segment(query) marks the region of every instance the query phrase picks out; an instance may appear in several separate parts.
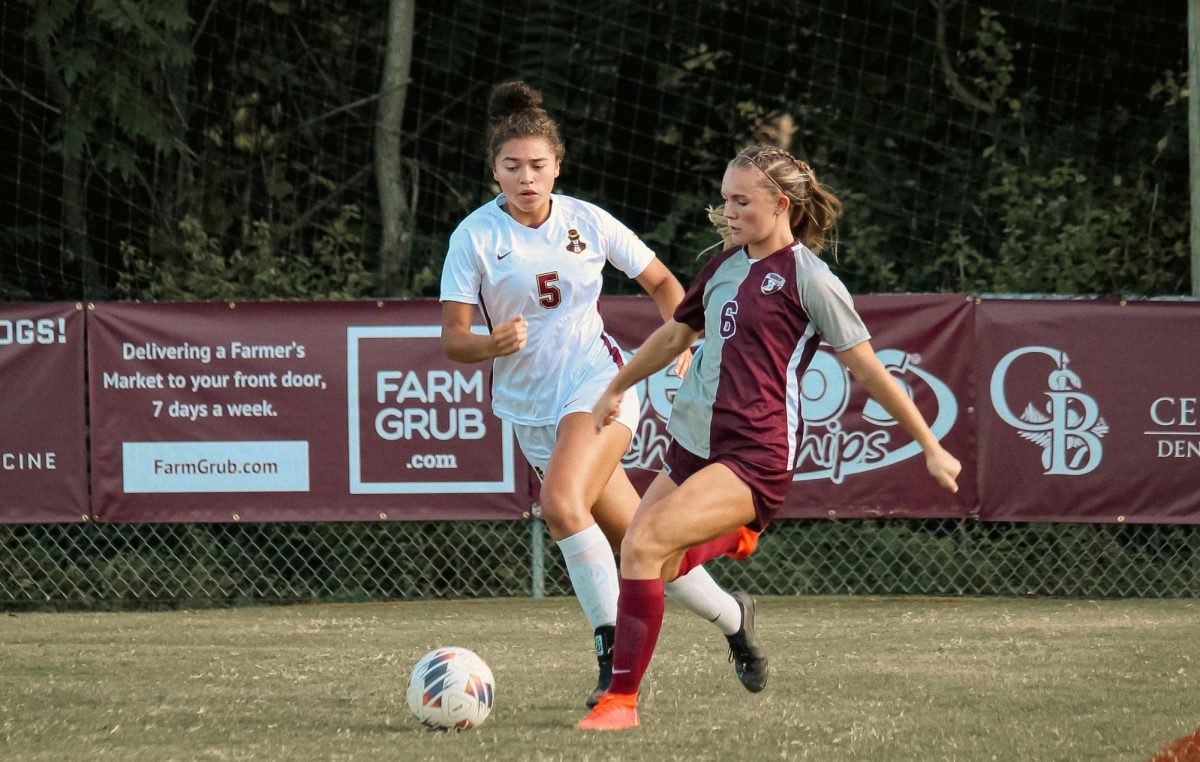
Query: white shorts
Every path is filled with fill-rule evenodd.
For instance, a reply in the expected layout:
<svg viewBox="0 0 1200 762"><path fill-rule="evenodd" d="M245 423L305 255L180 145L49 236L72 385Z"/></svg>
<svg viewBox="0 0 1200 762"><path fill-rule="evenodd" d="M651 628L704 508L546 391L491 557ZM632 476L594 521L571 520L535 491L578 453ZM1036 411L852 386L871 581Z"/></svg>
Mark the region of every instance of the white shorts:
<svg viewBox="0 0 1200 762"><path fill-rule="evenodd" d="M557 440L558 423L568 414L580 412L590 413L595 403L603 393L614 374L600 374L578 385L569 399L565 401L559 411L554 424L533 426L514 424L513 428L522 451L540 479L543 478ZM641 411L636 387L630 387L623 396L617 422L623 424L632 433L636 433Z"/></svg>

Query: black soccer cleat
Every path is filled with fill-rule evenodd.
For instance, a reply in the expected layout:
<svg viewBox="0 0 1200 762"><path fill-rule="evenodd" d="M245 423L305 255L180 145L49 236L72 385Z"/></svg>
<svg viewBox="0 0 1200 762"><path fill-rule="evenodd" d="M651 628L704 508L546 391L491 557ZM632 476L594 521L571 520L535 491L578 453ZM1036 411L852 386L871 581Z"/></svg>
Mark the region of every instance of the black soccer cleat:
<svg viewBox="0 0 1200 762"><path fill-rule="evenodd" d="M736 634L726 636L729 646L729 661L734 664L736 674L739 680L748 691L755 693L762 691L766 685L768 673L768 660L764 650L758 642L755 630L755 601L748 593L740 591L732 594L738 602L742 612L742 625Z"/></svg>
<svg viewBox="0 0 1200 762"><path fill-rule="evenodd" d="M586 705L589 709L595 706L611 684L613 655L612 650L615 637L615 625L603 625L595 629L595 647L599 670L599 675L596 687L586 701Z"/></svg>

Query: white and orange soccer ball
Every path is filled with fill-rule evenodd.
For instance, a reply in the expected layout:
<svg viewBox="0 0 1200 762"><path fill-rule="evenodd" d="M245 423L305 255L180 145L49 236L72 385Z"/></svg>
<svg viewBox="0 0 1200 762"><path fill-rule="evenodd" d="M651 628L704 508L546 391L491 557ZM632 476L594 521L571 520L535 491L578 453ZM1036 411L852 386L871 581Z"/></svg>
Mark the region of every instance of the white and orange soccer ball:
<svg viewBox="0 0 1200 762"><path fill-rule="evenodd" d="M479 726L489 715L494 704L495 682L490 669L484 660L471 650L458 647L442 647L429 652L418 661L411 674L407 690L408 705L418 720L427 728L464 730Z"/></svg>

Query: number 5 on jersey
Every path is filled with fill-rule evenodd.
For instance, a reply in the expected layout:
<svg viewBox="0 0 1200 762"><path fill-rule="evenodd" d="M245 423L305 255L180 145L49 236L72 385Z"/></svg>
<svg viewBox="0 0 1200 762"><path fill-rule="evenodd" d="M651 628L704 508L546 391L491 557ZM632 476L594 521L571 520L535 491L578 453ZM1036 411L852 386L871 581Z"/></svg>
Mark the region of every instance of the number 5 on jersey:
<svg viewBox="0 0 1200 762"><path fill-rule="evenodd" d="M538 299L541 306L547 309L552 309L560 305L562 301L562 296L561 289L555 283L559 277L557 271L539 274L536 277L538 288Z"/></svg>

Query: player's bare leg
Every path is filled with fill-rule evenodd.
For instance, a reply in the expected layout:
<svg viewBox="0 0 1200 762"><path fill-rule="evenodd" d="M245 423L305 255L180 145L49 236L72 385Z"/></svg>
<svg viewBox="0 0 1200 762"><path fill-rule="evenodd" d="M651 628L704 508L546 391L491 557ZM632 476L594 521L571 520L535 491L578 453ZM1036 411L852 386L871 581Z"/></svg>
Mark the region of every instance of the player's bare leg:
<svg viewBox="0 0 1200 762"><path fill-rule="evenodd" d="M673 575L675 569L665 569L668 560L693 546L733 532L755 520L753 495L749 487L726 466L716 463L707 466L654 502L644 501L645 505L635 514L622 545L622 575L628 578L644 579Z"/></svg>
<svg viewBox="0 0 1200 762"><path fill-rule="evenodd" d="M644 511L639 511L628 531L622 554L622 576L635 579L657 567L666 580L678 570L682 548L691 548L716 540L715 547L728 548L732 557L744 557L754 550L758 535L744 527L755 518L752 493L747 485L725 466L718 463L702 469L677 490L673 490ZM769 660L758 642L755 627L756 603L748 593L738 592L733 595L741 611L739 630L725 635L729 648L729 659L740 682L750 692L760 692L766 687Z"/></svg>
<svg viewBox="0 0 1200 762"><path fill-rule="evenodd" d="M608 539L614 553L619 552L621 543L638 505L640 498L624 469L618 462L609 479L592 507L592 515Z"/></svg>
<svg viewBox="0 0 1200 762"><path fill-rule="evenodd" d="M588 413L566 415L559 423L555 448L548 463L541 493L543 515L552 538L556 540L563 554L575 593L592 628L598 663L597 689L588 694L588 707L593 705L611 680L611 655L615 634L618 579L613 547L624 533L638 497L619 464L633 434L624 426L612 426L597 434Z"/></svg>
<svg viewBox="0 0 1200 762"><path fill-rule="evenodd" d="M675 575L681 555L690 547L736 531L740 527L754 520L753 496L748 486L723 465L713 464L701 470L675 489L668 489L660 483L654 493L663 496L653 503L643 501L622 544L622 573L618 645L614 663L614 677L611 689L578 727L586 729L615 730L636 727L640 722L636 712L638 688L655 646L662 619L663 577ZM744 609L744 619L751 624L742 635L752 635L753 608Z"/></svg>
<svg viewBox="0 0 1200 762"><path fill-rule="evenodd" d="M597 433L588 412L567 414L559 423L556 444L547 467L541 490L542 513L551 537L559 541L598 522L593 515L593 507L609 483L632 438L632 433L624 426L610 426ZM613 516L612 519L627 524L630 518ZM605 512L606 523L611 523L609 510Z"/></svg>

